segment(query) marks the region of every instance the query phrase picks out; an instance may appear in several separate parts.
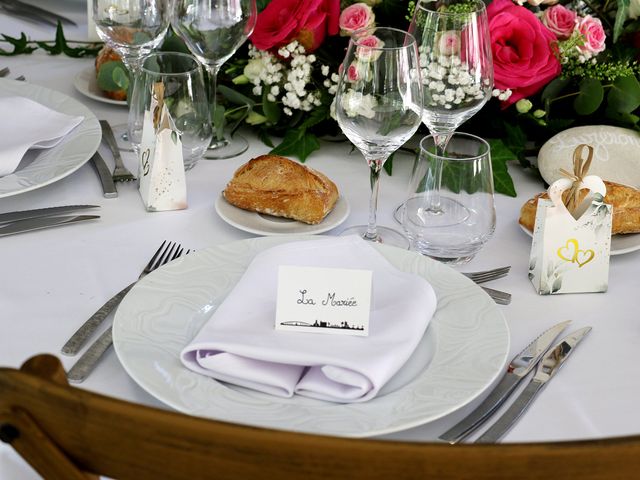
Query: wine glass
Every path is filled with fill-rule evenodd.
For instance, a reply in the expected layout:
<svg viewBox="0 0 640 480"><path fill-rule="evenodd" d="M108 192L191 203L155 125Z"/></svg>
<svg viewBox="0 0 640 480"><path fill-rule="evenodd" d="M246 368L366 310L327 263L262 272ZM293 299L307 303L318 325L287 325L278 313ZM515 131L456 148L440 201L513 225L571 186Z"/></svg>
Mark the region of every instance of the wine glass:
<svg viewBox="0 0 640 480"><path fill-rule="evenodd" d="M371 194L368 225L351 227L341 234L357 233L367 240L408 248L409 242L401 233L389 228L377 226L376 217L379 186L379 176L384 163L392 153L405 143L415 132L420 124L422 112L422 89L416 41L408 32L391 28L379 27L359 31L352 35L342 67L335 100L335 115L340 128L350 141L361 151L370 169Z"/></svg>
<svg viewBox="0 0 640 480"><path fill-rule="evenodd" d="M98 35L105 43L119 54L123 63L129 72L132 84L128 91L135 97L136 85L141 71L142 59L161 44L169 25L169 15L168 0L93 0L92 7L92 14ZM128 126L116 125L114 129L118 140L126 143L127 139L131 138L130 133L134 130L135 108L130 108ZM135 98L129 98L130 105L135 105Z"/></svg>
<svg viewBox="0 0 640 480"><path fill-rule="evenodd" d="M210 78L209 90L210 94L211 115L215 128L214 139L205 157L216 159L233 157L245 152L249 145L246 140L236 135L231 137L228 131L222 129L223 118L223 110L217 108L216 96L217 90L217 75L224 62L229 59L253 31L257 18L257 9L255 0L175 0L171 22L176 33L180 36L194 56L203 64Z"/></svg>
<svg viewBox="0 0 640 480"><path fill-rule="evenodd" d="M457 128L481 109L491 96L493 85L493 67L487 13L482 0L417 0L409 31L417 40L423 87L423 121L434 138L436 151L439 158L443 157L447 143ZM436 182L430 196L432 210L436 213L440 211L439 186L441 167L436 166L434 172Z"/></svg>

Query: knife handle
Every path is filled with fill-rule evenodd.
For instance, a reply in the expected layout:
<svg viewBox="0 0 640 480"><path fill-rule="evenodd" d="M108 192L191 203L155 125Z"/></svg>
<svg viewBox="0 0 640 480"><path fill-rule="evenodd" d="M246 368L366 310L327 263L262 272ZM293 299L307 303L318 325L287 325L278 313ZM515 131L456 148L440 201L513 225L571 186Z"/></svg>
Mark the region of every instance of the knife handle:
<svg viewBox="0 0 640 480"><path fill-rule="evenodd" d="M118 198L118 193L116 187L111 174L102 156L97 152L95 152L92 158L92 162L97 172L102 186L103 192L103 196L106 198Z"/></svg>
<svg viewBox="0 0 640 480"><path fill-rule="evenodd" d="M80 383L84 381L93 370L102 356L109 348L112 344L112 327L110 326L89 348L72 367L67 374L68 381L72 383Z"/></svg>
<svg viewBox="0 0 640 480"><path fill-rule="evenodd" d="M533 379L511 405L490 428L477 439L475 443L495 443L511 429L516 422L527 409L534 399L544 384Z"/></svg>
<svg viewBox="0 0 640 480"><path fill-rule="evenodd" d="M495 412L504 402L513 391L522 378L512 373L507 373L484 401L466 417L447 431L438 437L451 444L456 444L468 436L487 420L491 414Z"/></svg>
<svg viewBox="0 0 640 480"><path fill-rule="evenodd" d="M135 282L126 287L111 298L84 323L71 337L62 348L61 352L66 355L72 356L78 353L89 337L93 334L108 315L121 301L124 297L135 284Z"/></svg>

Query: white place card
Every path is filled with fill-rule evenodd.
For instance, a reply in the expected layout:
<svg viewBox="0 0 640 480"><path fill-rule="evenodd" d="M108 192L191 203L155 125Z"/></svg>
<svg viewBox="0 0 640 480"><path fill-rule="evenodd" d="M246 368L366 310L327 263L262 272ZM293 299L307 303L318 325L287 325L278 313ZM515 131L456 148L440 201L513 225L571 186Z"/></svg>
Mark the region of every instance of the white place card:
<svg viewBox="0 0 640 480"><path fill-rule="evenodd" d="M369 322L371 302L372 270L287 266L280 266L278 272L278 283L275 328L281 330L314 333L367 336L369 331Z"/></svg>

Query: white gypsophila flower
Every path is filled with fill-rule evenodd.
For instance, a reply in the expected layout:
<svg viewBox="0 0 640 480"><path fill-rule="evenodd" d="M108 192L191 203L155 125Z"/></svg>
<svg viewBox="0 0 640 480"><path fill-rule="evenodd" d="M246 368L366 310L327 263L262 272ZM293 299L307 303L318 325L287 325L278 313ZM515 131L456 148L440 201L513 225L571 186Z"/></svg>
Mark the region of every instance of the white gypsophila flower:
<svg viewBox="0 0 640 480"><path fill-rule="evenodd" d="M378 104L376 98L371 94L364 95L360 92L355 91L349 88L342 98L341 105L348 117L363 116L370 119L375 116L375 108Z"/></svg>
<svg viewBox="0 0 640 480"><path fill-rule="evenodd" d="M330 71L330 67L327 65L322 65L321 68L321 72L324 77L328 76Z"/></svg>

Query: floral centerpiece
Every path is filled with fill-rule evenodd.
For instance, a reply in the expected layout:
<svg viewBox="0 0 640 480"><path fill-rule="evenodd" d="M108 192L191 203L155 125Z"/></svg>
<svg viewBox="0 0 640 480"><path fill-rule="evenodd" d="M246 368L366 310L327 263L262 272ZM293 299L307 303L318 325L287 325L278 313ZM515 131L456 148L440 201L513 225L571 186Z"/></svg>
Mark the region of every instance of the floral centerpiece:
<svg viewBox="0 0 640 480"><path fill-rule="evenodd" d="M571 126L587 124L609 124L638 129L640 100L639 67L637 61L640 51L640 0L582 0L567 2L553 0L531 1L493 0L488 7L495 76L494 99L461 128L491 139L497 192L516 195L505 162L516 159L530 167L528 159L552 135ZM246 47L230 60L225 71L226 83L221 92L231 106L229 118L245 121L257 130L264 142L280 154L296 156L303 160L320 146L318 136L339 133L330 114L340 66L349 33L375 23L407 29L415 4L394 0L273 0L261 2L257 26Z"/></svg>

